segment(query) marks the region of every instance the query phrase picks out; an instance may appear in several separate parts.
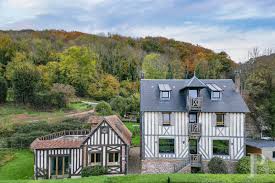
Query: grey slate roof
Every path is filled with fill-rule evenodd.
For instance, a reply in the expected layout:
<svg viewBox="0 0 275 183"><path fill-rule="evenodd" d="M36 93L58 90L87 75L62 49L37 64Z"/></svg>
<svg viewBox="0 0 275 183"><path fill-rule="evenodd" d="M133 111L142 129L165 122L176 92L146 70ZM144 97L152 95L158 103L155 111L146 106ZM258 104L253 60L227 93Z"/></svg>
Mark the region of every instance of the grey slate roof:
<svg viewBox="0 0 275 183"><path fill-rule="evenodd" d="M262 148L268 148L272 147L275 148L275 141L271 140L261 140L263 139L259 140L251 139L246 139L245 144L253 147Z"/></svg>
<svg viewBox="0 0 275 183"><path fill-rule="evenodd" d="M222 89L222 100L218 100L214 101L210 99L210 93L207 87L201 90L201 96L203 97L202 112L241 112L245 113L250 111L248 108L240 94L235 91L235 85L231 79L204 79L198 80L204 83L200 85L196 79L194 84L190 83L190 79L151 79L142 79L140 85L141 98L140 105L140 111L171 111L186 112L186 95L184 89L188 85L192 85L199 84L201 87L203 84L214 83ZM160 101L159 84L169 84L172 90L170 100L166 101Z"/></svg>
<svg viewBox="0 0 275 183"><path fill-rule="evenodd" d="M186 86L187 87L193 87L202 88L206 87L205 83L204 83L195 76L193 76L189 81Z"/></svg>

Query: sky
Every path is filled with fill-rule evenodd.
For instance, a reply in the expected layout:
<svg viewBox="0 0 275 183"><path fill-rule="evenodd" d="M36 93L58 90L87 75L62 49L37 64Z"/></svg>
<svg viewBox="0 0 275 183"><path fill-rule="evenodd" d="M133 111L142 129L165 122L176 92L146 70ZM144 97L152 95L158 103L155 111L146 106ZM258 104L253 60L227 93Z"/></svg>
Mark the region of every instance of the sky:
<svg viewBox="0 0 275 183"><path fill-rule="evenodd" d="M266 49L271 49L275 51L275 0L0 0L0 29L5 30L16 29L14 30L29 29L41 30L46 29L60 29L70 31L78 31L95 34L110 33L134 37L157 36L161 36L200 45L218 52L225 51L235 62L245 62L248 58L248 52L257 47L264 55Z"/></svg>

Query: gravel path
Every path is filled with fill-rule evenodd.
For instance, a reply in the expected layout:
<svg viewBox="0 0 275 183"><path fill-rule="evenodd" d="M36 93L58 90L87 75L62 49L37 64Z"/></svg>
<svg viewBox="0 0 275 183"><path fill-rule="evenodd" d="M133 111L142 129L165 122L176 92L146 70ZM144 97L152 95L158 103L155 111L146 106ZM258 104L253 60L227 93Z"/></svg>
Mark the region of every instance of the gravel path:
<svg viewBox="0 0 275 183"><path fill-rule="evenodd" d="M140 147L132 147L130 150L129 155L128 172L130 174L139 174L141 173L141 169L140 152Z"/></svg>

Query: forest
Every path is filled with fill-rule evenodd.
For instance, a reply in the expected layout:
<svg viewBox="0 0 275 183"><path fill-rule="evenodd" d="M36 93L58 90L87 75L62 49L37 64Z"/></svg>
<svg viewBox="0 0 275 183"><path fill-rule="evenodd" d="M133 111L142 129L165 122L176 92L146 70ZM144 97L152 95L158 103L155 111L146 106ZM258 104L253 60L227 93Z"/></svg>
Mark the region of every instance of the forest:
<svg viewBox="0 0 275 183"><path fill-rule="evenodd" d="M0 66L1 86L7 85L8 91L2 90L1 94L2 102L7 98L11 98L14 102L34 106L39 108L43 102L43 109L64 107L66 100L72 96L89 98L99 101L105 101L111 103L118 103L137 104L123 109L118 113L122 114L126 111L138 111L139 89L139 80L142 74L147 78L173 78L177 79L184 78L190 78L195 71L200 78L227 78L232 76L233 69L236 65L224 51L217 54L212 51L199 46L160 37L133 38L116 35L93 35L77 32L69 32L53 30L38 31L28 30L21 31L2 31L0 35Z"/></svg>
<svg viewBox="0 0 275 183"><path fill-rule="evenodd" d="M264 62L256 55L243 64L237 64L224 52L216 53L200 46L161 37L134 38L111 34L103 35L95 35L78 32L68 32L60 30L46 30L42 31L23 30L19 31L0 31L0 103L11 102L28 106L37 110L47 111L66 107L70 101L81 98L97 101L104 101L100 107L113 110L122 116L130 112L138 113L139 109L139 81L142 75L145 79L158 79L162 78L173 79L182 79L191 78L195 72L198 78L233 78L236 70L241 71L243 93L252 113L249 116L249 120L256 125L259 131L266 130L268 134L275 136L275 104L274 79L274 69L274 59L269 62Z"/></svg>

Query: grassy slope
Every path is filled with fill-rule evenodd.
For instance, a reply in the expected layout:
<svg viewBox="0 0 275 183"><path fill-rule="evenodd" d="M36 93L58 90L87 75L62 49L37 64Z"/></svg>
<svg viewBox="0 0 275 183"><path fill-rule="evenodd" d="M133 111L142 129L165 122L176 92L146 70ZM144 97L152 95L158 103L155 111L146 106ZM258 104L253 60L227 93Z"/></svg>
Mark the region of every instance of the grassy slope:
<svg viewBox="0 0 275 183"><path fill-rule="evenodd" d="M93 108L86 105L87 104L79 103L70 103L67 109L59 110L48 112L42 112L33 110L33 109L26 106L20 105L16 105L12 103L6 103L8 104L4 104L0 105L0 128L11 128L11 125L14 124L26 123L32 121L43 121L54 122L59 121L63 119L65 114L69 112L80 112L92 109Z"/></svg>
<svg viewBox="0 0 275 183"><path fill-rule="evenodd" d="M14 183L88 183L92 182L101 183L129 183L127 182L136 183L166 183L169 175L171 182L184 183L191 182L195 183L200 182L208 183L212 182L219 183L237 183L241 182L248 183L275 182L275 175L259 175L252 177L249 175L242 175L238 174L228 175L221 175L199 174L159 174L157 175L139 175L117 176L111 177L105 176L77 179L51 180L42 180L38 181L28 180L23 180L9 181L11 180L4 181L0 181L0 183L7 183L5 182Z"/></svg>
<svg viewBox="0 0 275 183"><path fill-rule="evenodd" d="M28 150L19 150L14 153L14 158L1 167L0 168L0 180L4 180L13 179L13 180L20 179L28 179L32 178L33 174L33 153Z"/></svg>

